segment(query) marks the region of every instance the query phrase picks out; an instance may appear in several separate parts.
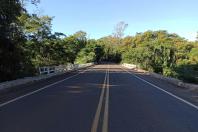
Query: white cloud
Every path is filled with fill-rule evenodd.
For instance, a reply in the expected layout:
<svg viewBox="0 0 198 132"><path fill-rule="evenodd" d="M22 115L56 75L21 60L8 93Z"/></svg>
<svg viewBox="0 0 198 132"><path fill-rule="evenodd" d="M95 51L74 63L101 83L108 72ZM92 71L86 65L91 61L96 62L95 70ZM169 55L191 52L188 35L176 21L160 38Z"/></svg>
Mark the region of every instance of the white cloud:
<svg viewBox="0 0 198 132"><path fill-rule="evenodd" d="M181 35L180 36L185 38L191 41L195 41L197 36L197 32L182 32L177 34Z"/></svg>

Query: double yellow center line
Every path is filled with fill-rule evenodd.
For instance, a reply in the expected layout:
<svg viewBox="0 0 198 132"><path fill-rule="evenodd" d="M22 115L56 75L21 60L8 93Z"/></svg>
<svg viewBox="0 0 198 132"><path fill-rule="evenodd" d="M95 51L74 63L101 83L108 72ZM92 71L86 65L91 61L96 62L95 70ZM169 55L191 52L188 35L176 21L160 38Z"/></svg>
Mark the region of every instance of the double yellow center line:
<svg viewBox="0 0 198 132"><path fill-rule="evenodd" d="M106 70L104 82L102 88L102 90L100 96L99 101L96 112L92 126L91 131L92 132L97 132L100 118L102 109L103 101L105 101L104 104L104 112L103 116L102 129L101 128L102 132L108 132L108 122L109 106L109 64L108 66L108 70Z"/></svg>

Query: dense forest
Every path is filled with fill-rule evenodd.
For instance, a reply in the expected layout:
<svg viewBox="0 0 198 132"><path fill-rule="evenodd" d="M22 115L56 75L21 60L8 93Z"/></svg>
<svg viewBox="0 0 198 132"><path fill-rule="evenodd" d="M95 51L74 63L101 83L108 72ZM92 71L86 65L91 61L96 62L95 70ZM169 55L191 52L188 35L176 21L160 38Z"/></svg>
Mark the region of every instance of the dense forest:
<svg viewBox="0 0 198 132"><path fill-rule="evenodd" d="M88 39L87 33L83 31L79 31L72 35L68 36L62 33L56 32L52 32L52 22L53 18L49 16L44 16L36 14L29 14L25 8L24 3L32 4L36 6L40 1L34 0L30 1L26 0L1 0L0 3L0 81L5 81L28 76L36 75L38 67L42 66L61 65L66 65L70 63L85 63L94 62L99 63L103 61L108 61L118 63L130 63L135 64L146 70L158 73L168 76L178 78L187 82L198 83L198 41L191 42L175 34L169 33L163 30L155 31L147 31L143 33L138 33L134 36L128 36L124 37L124 31L128 25L123 22L118 23L115 27L115 30L113 34L96 40L94 39Z"/></svg>

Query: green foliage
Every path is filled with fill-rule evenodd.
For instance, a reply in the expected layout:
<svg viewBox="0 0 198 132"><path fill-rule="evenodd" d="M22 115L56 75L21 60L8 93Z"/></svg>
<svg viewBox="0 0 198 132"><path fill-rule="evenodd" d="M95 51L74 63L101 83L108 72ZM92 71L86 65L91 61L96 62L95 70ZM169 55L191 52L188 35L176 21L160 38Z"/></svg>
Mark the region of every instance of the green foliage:
<svg viewBox="0 0 198 132"><path fill-rule="evenodd" d="M83 64L93 62L95 61L96 56L94 52L87 52L86 49L83 49L83 50L79 52L78 57L77 55L76 63L81 64Z"/></svg>
<svg viewBox="0 0 198 132"><path fill-rule="evenodd" d="M189 60L190 60L192 64L198 64L198 47L193 47L195 48L192 48L189 54Z"/></svg>
<svg viewBox="0 0 198 132"><path fill-rule="evenodd" d="M75 34L65 38L63 42L64 43L65 51L67 54L67 61L70 63L74 63L77 57L77 56L81 49L85 47L87 43L86 34L86 33L81 31L76 33Z"/></svg>
<svg viewBox="0 0 198 132"><path fill-rule="evenodd" d="M130 47L129 44L124 38L124 42L127 42L127 44L124 44L126 48L125 52L123 52L122 57L122 62L131 63L135 64L144 69L165 75L165 76L176 77L188 82L198 82L197 79L198 75L196 74L198 70L194 67L196 67L198 63L198 48L197 43L192 43L188 42L182 38L175 34L170 34L165 31L148 31L144 33L138 33L134 38L130 37L130 41L131 45ZM129 38L126 39L129 40Z"/></svg>
<svg viewBox="0 0 198 132"><path fill-rule="evenodd" d="M97 44L97 41L95 40L89 40L87 44L79 53L76 60L76 63L86 63L95 62L99 63L102 59L102 58L104 55L104 47L101 45Z"/></svg>
<svg viewBox="0 0 198 132"><path fill-rule="evenodd" d="M123 62L130 62L136 64L137 64L141 67L147 70L153 71L159 73L163 73L163 69L167 67L171 67L170 68L175 66L175 48L169 45L170 44L159 43L161 42L154 40L156 41L151 41L149 44L149 42L136 47L137 48L132 48L123 54L122 58L123 60Z"/></svg>
<svg viewBox="0 0 198 132"><path fill-rule="evenodd" d="M178 77L178 73L174 71L174 69L168 67L164 67L166 68L163 68L163 75L169 77L176 77L177 78Z"/></svg>
<svg viewBox="0 0 198 132"><path fill-rule="evenodd" d="M178 65L175 70L178 74L178 78L187 82L194 83L198 83L198 64L181 64L183 65Z"/></svg>
<svg viewBox="0 0 198 132"><path fill-rule="evenodd" d="M103 53L103 57L100 59L103 61L107 61L119 63L121 60L121 46L119 45L117 45L117 39L111 36L107 36L107 37L102 38L98 40L97 41L98 45L101 45L101 48L103 48L102 53Z"/></svg>
<svg viewBox="0 0 198 132"><path fill-rule="evenodd" d="M23 51L21 47L20 46L24 41L24 37L22 33L18 27L20 26L20 22L19 24L17 17L21 15L21 12L23 12L23 9L21 4L19 0L15 0L9 1L5 0L1 0L0 3L0 81L4 81L10 79L14 79L18 77L22 70L24 70L25 64L25 57L23 57Z"/></svg>

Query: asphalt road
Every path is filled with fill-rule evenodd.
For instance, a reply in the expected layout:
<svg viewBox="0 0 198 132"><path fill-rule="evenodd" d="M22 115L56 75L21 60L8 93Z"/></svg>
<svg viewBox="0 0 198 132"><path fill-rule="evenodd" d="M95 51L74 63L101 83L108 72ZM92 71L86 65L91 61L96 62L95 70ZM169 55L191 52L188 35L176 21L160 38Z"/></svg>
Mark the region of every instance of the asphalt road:
<svg viewBox="0 0 198 132"><path fill-rule="evenodd" d="M69 76L65 76L64 80L60 80L43 87L39 90L34 91L18 97L0 105L0 132L198 132L198 107L178 96L167 91L166 87L173 87L165 82L159 83L159 84L147 81L146 79L136 75L132 72L118 65L108 64L104 65L97 65L86 70L83 70Z"/></svg>

